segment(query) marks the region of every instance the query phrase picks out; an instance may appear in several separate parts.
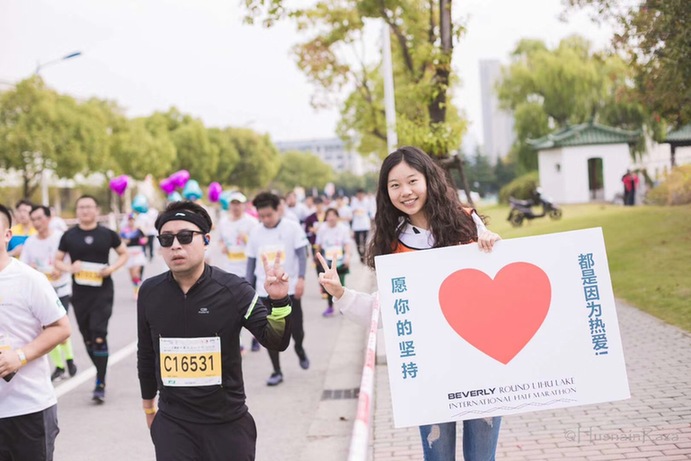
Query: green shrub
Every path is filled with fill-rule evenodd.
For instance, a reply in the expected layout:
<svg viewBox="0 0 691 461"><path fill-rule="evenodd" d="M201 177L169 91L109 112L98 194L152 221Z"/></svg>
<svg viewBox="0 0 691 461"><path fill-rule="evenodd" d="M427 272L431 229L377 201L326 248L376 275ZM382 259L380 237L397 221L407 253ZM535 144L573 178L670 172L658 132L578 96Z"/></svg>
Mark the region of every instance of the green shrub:
<svg viewBox="0 0 691 461"><path fill-rule="evenodd" d="M535 191L539 184L539 175L538 171L533 171L518 177L500 189L499 200L502 203L508 203L509 196L516 198L525 200L533 198Z"/></svg>
<svg viewBox="0 0 691 461"><path fill-rule="evenodd" d="M691 203L691 165L682 165L674 168L658 186L648 192L645 199L650 203L658 205L681 205Z"/></svg>

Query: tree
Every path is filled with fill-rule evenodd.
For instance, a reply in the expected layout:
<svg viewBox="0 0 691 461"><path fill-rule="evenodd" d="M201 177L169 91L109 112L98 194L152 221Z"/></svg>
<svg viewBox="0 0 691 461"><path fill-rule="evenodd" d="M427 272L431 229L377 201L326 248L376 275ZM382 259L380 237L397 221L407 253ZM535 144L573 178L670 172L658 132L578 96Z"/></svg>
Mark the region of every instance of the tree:
<svg viewBox="0 0 691 461"><path fill-rule="evenodd" d="M109 143L107 127L103 122L104 115L95 102L79 103L69 96L60 95L46 87L42 79L38 75L18 83L14 89L0 94L0 168L13 169L21 173L23 181L23 194L28 197L37 189L44 170L53 170L60 177L72 177L76 174L97 171L99 166L106 162L109 154Z"/></svg>
<svg viewBox="0 0 691 461"><path fill-rule="evenodd" d="M208 132L209 139L211 143L218 152L218 158L219 158L217 171L214 179L222 184L232 184L231 180L234 170L240 161L240 155L233 141L232 129L210 128Z"/></svg>
<svg viewBox="0 0 691 461"><path fill-rule="evenodd" d="M281 166L276 177L273 182L275 187L283 191L293 190L296 186L301 186L307 189L317 188L319 190L323 190L326 184L333 181L335 177L333 169L314 154L294 151L290 151L282 154L281 159Z"/></svg>
<svg viewBox="0 0 691 461"><path fill-rule="evenodd" d="M467 163L467 171L468 181L473 185L473 189L477 191L482 198L488 193L499 189L496 186L496 180L493 168L489 161L488 157L484 155L480 149L478 148L472 158L472 161Z"/></svg>
<svg viewBox="0 0 691 461"><path fill-rule="evenodd" d="M616 31L612 42L616 50L620 52L634 71L635 88L629 96L648 109L656 122L661 118L678 127L691 123L691 42L688 25L691 21L691 6L687 0L641 0L633 2L625 2L621 0L564 0L573 8L591 8L596 22L607 21L613 25Z"/></svg>
<svg viewBox="0 0 691 461"><path fill-rule="evenodd" d="M268 135L261 135L249 129L243 128L226 128L239 155L239 161L229 178L230 182L246 190L265 188L275 177L281 165L280 155Z"/></svg>
<svg viewBox="0 0 691 461"><path fill-rule="evenodd" d="M363 156L375 152L383 157L387 154L385 146L386 136L382 85L378 65L364 62L363 58L353 65L346 57L345 49L353 47L358 58L357 46L361 41L367 20L378 19L388 25L393 49L395 92L399 143L419 146L447 168L457 168L463 173L461 161L449 157L459 146L466 124L451 102L451 89L454 82L452 63L454 40L458 40L462 28L451 20L452 0L400 0L384 2L377 0L323 0L308 8L291 10L283 0L245 0L249 22L264 16L264 24L269 25L284 17L294 18L302 31L314 31L313 37L294 48L299 66L317 87L318 91L313 104L318 105L333 103L331 95L345 88L353 88L343 106L338 131L343 138L355 138L358 150Z"/></svg>
<svg viewBox="0 0 691 461"><path fill-rule="evenodd" d="M504 72L503 78L496 88L501 106L514 112L516 140L511 153L518 161L518 174L537 169L537 154L526 141L547 135L551 131L587 121L596 120L608 125L635 130L644 125L646 120L645 109L642 105L631 101L626 96L630 90L631 73L622 59L615 55L592 53L589 41L575 35L562 40L554 50L549 50L542 42L534 40L521 40L512 54L512 62ZM644 148L642 143L631 153L641 153Z"/></svg>
<svg viewBox="0 0 691 461"><path fill-rule="evenodd" d="M149 174L158 178L164 177L171 172L171 165L176 163L176 148L170 137L166 125L158 118L135 118L127 121L124 128L113 135L112 148L112 155L117 166L116 173L120 172L131 176L135 179L142 180Z"/></svg>

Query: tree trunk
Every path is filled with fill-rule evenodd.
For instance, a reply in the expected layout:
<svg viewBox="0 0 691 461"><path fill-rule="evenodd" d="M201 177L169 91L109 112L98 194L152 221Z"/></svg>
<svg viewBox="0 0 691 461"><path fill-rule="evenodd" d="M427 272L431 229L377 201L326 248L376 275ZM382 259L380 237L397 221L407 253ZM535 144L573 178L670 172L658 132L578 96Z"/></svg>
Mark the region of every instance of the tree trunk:
<svg viewBox="0 0 691 461"><path fill-rule="evenodd" d="M453 177L452 172L454 169L458 170L462 183L461 185L466 195L466 200L469 205L474 206L472 198L470 194L470 189L465 172L463 163L464 163L458 155L453 155L453 156L436 160L445 171L447 179L454 189L454 190L458 190L458 188Z"/></svg>
<svg viewBox="0 0 691 461"><path fill-rule="evenodd" d="M435 91L428 107L431 124L446 122L447 95L450 81L452 54L453 50L452 31L453 24L451 19L451 12L452 0L439 0L441 52L440 62L435 65L435 74L433 78L433 84Z"/></svg>

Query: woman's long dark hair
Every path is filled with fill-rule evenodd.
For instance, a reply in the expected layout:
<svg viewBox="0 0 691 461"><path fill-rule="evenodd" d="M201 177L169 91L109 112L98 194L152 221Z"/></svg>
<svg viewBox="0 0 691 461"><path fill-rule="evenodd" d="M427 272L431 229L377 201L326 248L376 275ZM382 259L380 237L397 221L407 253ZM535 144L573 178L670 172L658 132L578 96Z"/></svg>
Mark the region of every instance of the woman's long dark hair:
<svg viewBox="0 0 691 461"><path fill-rule="evenodd" d="M401 221L407 218L406 214L395 207L390 200L388 190L388 179L390 171L403 161L424 175L427 186L427 199L423 209L435 242L434 247L443 247L467 243L477 240L477 228L471 216L462 210L462 205L454 188L449 184L444 170L439 166L421 149L409 145L392 152L384 161L380 170L376 200L377 207L374 222L373 236L369 243L366 255L366 264L374 270L374 257L393 253L397 245L398 238L403 228Z"/></svg>

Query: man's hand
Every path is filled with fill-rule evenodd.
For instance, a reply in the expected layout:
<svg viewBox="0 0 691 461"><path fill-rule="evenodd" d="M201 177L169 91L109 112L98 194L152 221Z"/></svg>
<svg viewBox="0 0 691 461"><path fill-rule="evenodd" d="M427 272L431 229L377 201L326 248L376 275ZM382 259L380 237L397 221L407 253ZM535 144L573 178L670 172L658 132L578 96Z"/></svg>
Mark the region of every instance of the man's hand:
<svg viewBox="0 0 691 461"><path fill-rule="evenodd" d="M317 253L317 258L325 272L319 274L319 282L329 294L336 298L340 298L344 292L344 287L341 285L336 266L336 260L332 261L331 267L329 267L328 263L320 253Z"/></svg>
<svg viewBox="0 0 691 461"><path fill-rule="evenodd" d="M21 360L18 354L13 350L4 350L0 352L0 377L4 377L6 375L16 371L21 367Z"/></svg>
<svg viewBox="0 0 691 461"><path fill-rule="evenodd" d="M266 277L264 287L270 299L279 300L285 298L288 294L289 286L288 275L280 264L280 252L277 252L275 259L271 266L265 254L262 254L262 261Z"/></svg>

